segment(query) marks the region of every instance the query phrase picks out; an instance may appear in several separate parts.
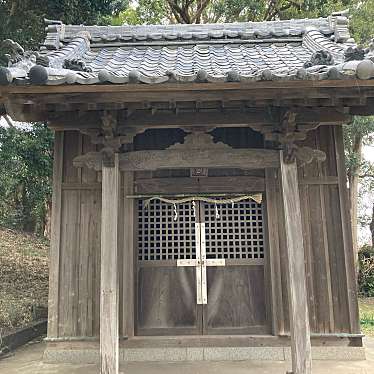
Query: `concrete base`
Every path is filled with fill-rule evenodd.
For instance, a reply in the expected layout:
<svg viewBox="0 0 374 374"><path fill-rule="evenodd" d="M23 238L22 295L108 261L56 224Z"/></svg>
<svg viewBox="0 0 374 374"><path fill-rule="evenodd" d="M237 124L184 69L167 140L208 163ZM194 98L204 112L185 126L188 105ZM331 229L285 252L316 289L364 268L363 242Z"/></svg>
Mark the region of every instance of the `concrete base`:
<svg viewBox="0 0 374 374"><path fill-rule="evenodd" d="M172 347L170 348L124 348L120 349L120 362L182 362L205 361L241 361L245 360L286 361L290 361L291 357L291 351L289 347L186 347L176 348ZM43 358L44 362L48 363L99 364L99 350L90 348L84 349L61 349L54 347L47 347ZM340 347L327 346L325 347L312 347L312 356L314 360L333 360L346 361L365 360L365 349L362 347Z"/></svg>

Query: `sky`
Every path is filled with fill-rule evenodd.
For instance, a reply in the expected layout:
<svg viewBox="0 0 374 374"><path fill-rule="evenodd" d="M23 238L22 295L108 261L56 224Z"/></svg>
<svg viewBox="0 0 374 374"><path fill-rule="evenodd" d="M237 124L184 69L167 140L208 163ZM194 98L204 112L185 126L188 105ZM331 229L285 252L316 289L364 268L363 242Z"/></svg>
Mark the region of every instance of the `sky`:
<svg viewBox="0 0 374 374"><path fill-rule="evenodd" d="M358 238L360 245L370 243L371 238L371 234L369 228L370 227L363 227L359 226L359 238ZM363 208L366 214L371 214L371 210L374 199L374 191L369 192L371 193L366 194L363 200ZM365 159L369 161L374 163L374 144L372 145L367 145L363 147L363 155ZM4 118L0 117L0 126L4 127L8 126ZM15 126L21 126L25 127L28 124L17 123L16 121Z"/></svg>

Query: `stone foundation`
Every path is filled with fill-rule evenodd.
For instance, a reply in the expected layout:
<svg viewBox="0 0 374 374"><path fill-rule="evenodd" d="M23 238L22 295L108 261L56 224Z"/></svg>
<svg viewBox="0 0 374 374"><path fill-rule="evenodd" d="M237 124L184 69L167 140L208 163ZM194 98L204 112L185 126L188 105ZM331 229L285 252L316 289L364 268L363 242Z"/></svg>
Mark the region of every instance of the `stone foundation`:
<svg viewBox="0 0 374 374"><path fill-rule="evenodd" d="M291 358L291 351L290 347L270 346L272 347L260 347L154 347L132 348L120 348L120 362L133 362L156 361L172 362L195 361L241 361L246 360L289 361ZM53 343L48 345L43 358L45 363L62 363L97 364L99 361L99 350L98 343L93 345L91 341L87 346L81 343L81 347L73 346L67 347L66 344ZM342 361L365 360L365 347L343 346L330 346L316 346L312 347L312 356L314 360L338 360Z"/></svg>

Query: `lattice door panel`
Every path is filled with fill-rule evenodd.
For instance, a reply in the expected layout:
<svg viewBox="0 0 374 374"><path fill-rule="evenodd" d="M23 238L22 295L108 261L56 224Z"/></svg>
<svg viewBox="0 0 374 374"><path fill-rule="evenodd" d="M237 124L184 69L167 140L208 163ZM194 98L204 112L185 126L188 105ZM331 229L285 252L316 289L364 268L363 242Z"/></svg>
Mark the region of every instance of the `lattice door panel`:
<svg viewBox="0 0 374 374"><path fill-rule="evenodd" d="M191 203L178 204L174 213L174 206L157 200L152 200L146 208L144 201L139 200L138 205L138 260L141 261L179 260L196 259L196 253L195 218ZM175 213L178 215L174 221Z"/></svg>
<svg viewBox="0 0 374 374"><path fill-rule="evenodd" d="M214 206L214 204L204 203L203 209L204 214L206 245L206 254L208 259L264 259L264 243L263 220L262 204L258 204L251 200L246 200L232 205L231 203Z"/></svg>

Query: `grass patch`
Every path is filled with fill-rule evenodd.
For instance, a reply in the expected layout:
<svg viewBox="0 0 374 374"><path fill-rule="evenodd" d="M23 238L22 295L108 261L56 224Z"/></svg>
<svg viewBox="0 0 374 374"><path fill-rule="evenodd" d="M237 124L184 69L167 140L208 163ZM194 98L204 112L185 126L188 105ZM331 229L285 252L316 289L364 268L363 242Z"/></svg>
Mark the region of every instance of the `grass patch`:
<svg viewBox="0 0 374 374"><path fill-rule="evenodd" d="M48 294L48 259L49 245L47 241L30 234L21 233L13 230L5 229L0 228L0 335L15 328L21 327L40 317L40 310L47 308Z"/></svg>
<svg viewBox="0 0 374 374"><path fill-rule="evenodd" d="M367 336L369 336L374 337L374 298L361 298L363 299L359 299L360 318L361 328L363 333Z"/></svg>

